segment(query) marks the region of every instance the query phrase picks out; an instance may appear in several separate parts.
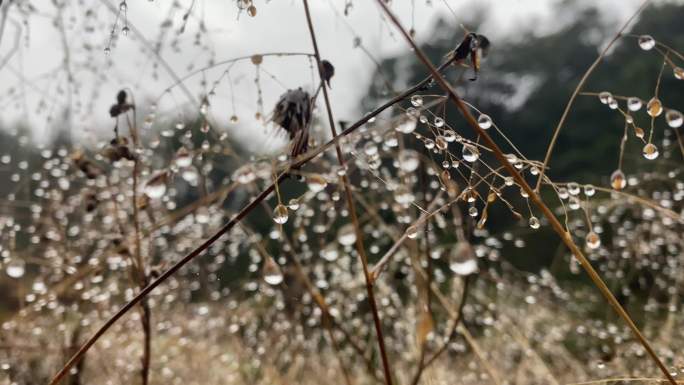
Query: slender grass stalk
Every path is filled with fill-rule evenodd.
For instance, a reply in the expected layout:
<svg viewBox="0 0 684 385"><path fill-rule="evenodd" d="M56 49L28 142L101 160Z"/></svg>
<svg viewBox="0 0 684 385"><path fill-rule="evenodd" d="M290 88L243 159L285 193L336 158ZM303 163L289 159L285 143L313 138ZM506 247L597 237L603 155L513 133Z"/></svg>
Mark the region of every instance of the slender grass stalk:
<svg viewBox="0 0 684 385"><path fill-rule="evenodd" d="M385 380L386 385L393 385L392 376L383 335L381 322L374 293L367 257L363 240L364 235L360 227L348 177L346 171L340 178L344 187L347 206L356 235L355 245L362 267L365 281L368 300L370 304L379 349L382 362ZM312 41L317 66L319 70L319 76L323 92L328 120L333 137L337 136L329 95L322 72L322 66L320 54L309 8L308 0L303 0L304 8L308 27ZM342 170L346 170L346 164L339 144L335 142L335 148L338 162Z"/></svg>
<svg viewBox="0 0 684 385"><path fill-rule="evenodd" d="M502 151L485 130L480 127L475 119L451 86L443 77L430 61L420 47L419 48L386 3L381 0L376 0L388 17L402 34L413 49L414 53L428 69L442 89L448 93L450 99L457 107L468 123L492 150L499 163L503 165L514 179L527 193L532 201L548 220L551 225L585 270L595 285L601 292L609 303L630 328L635 337L648 353L670 383L676 385L676 382L670 373L629 315L615 297L580 249L574 242L569 234L537 193L508 161Z"/></svg>

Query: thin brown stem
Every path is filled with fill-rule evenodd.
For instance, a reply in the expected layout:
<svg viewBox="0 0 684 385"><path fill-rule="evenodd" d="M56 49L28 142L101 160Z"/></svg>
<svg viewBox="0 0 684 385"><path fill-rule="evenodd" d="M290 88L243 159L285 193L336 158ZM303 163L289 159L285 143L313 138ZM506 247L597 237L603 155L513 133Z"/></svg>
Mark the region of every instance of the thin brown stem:
<svg viewBox="0 0 684 385"><path fill-rule="evenodd" d="M367 257L363 240L363 233L360 227L352 194L348 177L345 172L340 178L345 191L346 202L354 228L356 235L356 239L355 243L357 252L362 265L368 300L370 304L378 345L383 366L385 381L386 385L391 385L393 384L391 371L385 345L381 322L373 289L371 276L369 270ZM337 136L329 95L322 72L322 66L320 54L309 8L308 0L303 0L307 23L312 41L317 66L319 71L328 120L333 137ZM340 146L336 143L335 148L339 164L342 169L346 171L346 164Z"/></svg>

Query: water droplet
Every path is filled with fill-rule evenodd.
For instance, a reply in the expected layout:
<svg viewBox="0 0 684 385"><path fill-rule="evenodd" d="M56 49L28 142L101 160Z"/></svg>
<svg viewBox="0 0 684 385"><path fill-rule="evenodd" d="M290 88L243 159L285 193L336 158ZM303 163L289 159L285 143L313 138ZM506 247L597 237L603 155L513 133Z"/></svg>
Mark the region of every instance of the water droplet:
<svg viewBox="0 0 684 385"><path fill-rule="evenodd" d="M370 157L375 155L378 153L378 149L377 145L373 142L369 140L364 146L363 150L366 155Z"/></svg>
<svg viewBox="0 0 684 385"><path fill-rule="evenodd" d="M413 239L417 238L418 234L418 230L415 225L410 225L406 230L406 234L409 239Z"/></svg>
<svg viewBox="0 0 684 385"><path fill-rule="evenodd" d="M415 107L421 107L423 104L423 99L421 95L412 95L410 99L411 104Z"/></svg>
<svg viewBox="0 0 684 385"><path fill-rule="evenodd" d="M578 183L574 182L571 182L567 184L567 189L570 195L576 196L579 195L580 191L580 187Z"/></svg>
<svg viewBox="0 0 684 385"><path fill-rule="evenodd" d="M440 135L435 138L435 143L437 148L442 151L447 149L448 145L448 143L444 137Z"/></svg>
<svg viewBox="0 0 684 385"><path fill-rule="evenodd" d="M648 103L647 106L647 110L648 114L652 117L656 117L660 115L663 111L662 103L660 101L657 97L653 97Z"/></svg>
<svg viewBox="0 0 684 385"><path fill-rule="evenodd" d="M240 167L233 172L232 177L233 180L241 184L246 184L250 183L256 179L256 173L252 164L248 163Z"/></svg>
<svg viewBox="0 0 684 385"><path fill-rule="evenodd" d="M397 125L395 128L396 131L404 134L408 134L414 131L416 127L416 120L414 119L407 119Z"/></svg>
<svg viewBox="0 0 684 385"><path fill-rule="evenodd" d="M21 278L25 273L25 264L24 260L17 258L10 258L8 262L6 263L5 267L5 271L8 276L12 278Z"/></svg>
<svg viewBox="0 0 684 385"><path fill-rule="evenodd" d="M318 174L314 174L307 177L306 180L307 185L310 191L317 193L323 190L327 186L327 182L325 178L322 176Z"/></svg>
<svg viewBox="0 0 684 385"><path fill-rule="evenodd" d="M347 224L339 228L337 235L337 239L340 244L344 246L349 246L353 245L356 241L356 233L354 228L352 224Z"/></svg>
<svg viewBox="0 0 684 385"><path fill-rule="evenodd" d="M280 284L283 280L283 275L281 269L272 257L267 257L264 262L263 268L262 272L263 272L264 281L269 284L274 286Z"/></svg>
<svg viewBox="0 0 684 385"><path fill-rule="evenodd" d="M643 139L645 135L645 131L640 127L635 127L635 134L637 138Z"/></svg>
<svg viewBox="0 0 684 385"><path fill-rule="evenodd" d="M128 35L130 30L128 26L124 26L121 31L121 32L123 36L127 36Z"/></svg>
<svg viewBox="0 0 684 385"><path fill-rule="evenodd" d="M477 217L479 213L478 209L474 206L471 206L468 211L469 216L473 217Z"/></svg>
<svg viewBox="0 0 684 385"><path fill-rule="evenodd" d="M339 251L335 244L330 244L321 250L320 254L323 259L330 262L336 261L339 255Z"/></svg>
<svg viewBox="0 0 684 385"><path fill-rule="evenodd" d="M636 111L640 110L643 104L641 100L642 99L640 99L636 97L629 97L627 100L627 106L630 111Z"/></svg>
<svg viewBox="0 0 684 385"><path fill-rule="evenodd" d="M619 169L614 171L611 175L610 179L610 183L613 189L618 190L622 190L626 185L626 178L623 172Z"/></svg>
<svg viewBox="0 0 684 385"><path fill-rule="evenodd" d="M288 210L286 206L282 204L278 204L273 211L273 219L275 223L279 224L283 224L287 222L288 220Z"/></svg>
<svg viewBox="0 0 684 385"><path fill-rule="evenodd" d="M295 211L299 209L300 205L299 199L293 198L289 200L288 204L288 208L291 210Z"/></svg>
<svg viewBox="0 0 684 385"><path fill-rule="evenodd" d="M679 80L683 80L684 78L684 69L680 67L675 67L673 70L674 77Z"/></svg>
<svg viewBox="0 0 684 385"><path fill-rule="evenodd" d="M168 173L165 171L161 171L154 175L149 179L145 185L143 190L145 195L152 199L157 199L162 197L166 193L168 177Z"/></svg>
<svg viewBox="0 0 684 385"><path fill-rule="evenodd" d="M652 36L648 35L640 35L638 39L638 44L641 49L646 51L650 50L655 47L656 43Z"/></svg>
<svg viewBox="0 0 684 385"><path fill-rule="evenodd" d="M415 171L418 167L420 163L420 158L418 153L413 150L408 149L400 152L398 159L399 166L402 171L407 172L411 172Z"/></svg>
<svg viewBox="0 0 684 385"><path fill-rule="evenodd" d="M458 242L452 250L450 254L450 261L449 268L455 273L462 276L470 275L478 271L477 259L471 245L466 242Z"/></svg>
<svg viewBox="0 0 684 385"><path fill-rule="evenodd" d="M645 158L649 160L653 160L657 158L659 156L659 152L657 148L654 144L650 143L647 143L643 148L642 153Z"/></svg>
<svg viewBox="0 0 684 385"><path fill-rule="evenodd" d="M608 104L612 99L613 101L613 97L611 93L606 91L603 91L598 94L599 101L603 104Z"/></svg>
<svg viewBox="0 0 684 385"><path fill-rule="evenodd" d="M589 249L595 249L599 248L601 244L601 240L597 233L593 231L591 231L587 234L586 239L586 244Z"/></svg>
<svg viewBox="0 0 684 385"><path fill-rule="evenodd" d="M468 162L476 162L480 155L479 150L478 148L472 145L468 144L464 144L462 153L463 155L463 159Z"/></svg>
<svg viewBox="0 0 684 385"><path fill-rule="evenodd" d="M126 12L128 7L126 1L122 1L119 5L119 8L121 12Z"/></svg>
<svg viewBox="0 0 684 385"><path fill-rule="evenodd" d="M669 126L673 128L677 128L681 127L684 120L682 113L676 110L668 110L665 117L667 122Z"/></svg>
<svg viewBox="0 0 684 385"><path fill-rule="evenodd" d="M588 184L584 186L584 194L588 197L594 196L596 191L594 186L590 184Z"/></svg>
<svg viewBox="0 0 684 385"><path fill-rule="evenodd" d="M105 47L104 49L104 53L106 56L110 55L111 51L110 47Z"/></svg>
<svg viewBox="0 0 684 385"><path fill-rule="evenodd" d="M534 216L531 216L529 220L529 226L533 229L538 229L540 226L540 222L538 218Z"/></svg>
<svg viewBox="0 0 684 385"><path fill-rule="evenodd" d="M443 118L439 117L435 117L434 122L434 126L438 128L440 128L444 126L445 122Z"/></svg>
<svg viewBox="0 0 684 385"><path fill-rule="evenodd" d="M478 118L478 124L480 128L485 129L489 129L492 125L492 120L490 116L486 114L481 114Z"/></svg>
<svg viewBox="0 0 684 385"><path fill-rule="evenodd" d="M237 115L232 115L230 118L230 122L234 124L238 123L239 121L239 119Z"/></svg>
<svg viewBox="0 0 684 385"><path fill-rule="evenodd" d="M189 167L192 163L192 154L184 147L180 147L178 151L176 153L174 161L177 166L181 168Z"/></svg>

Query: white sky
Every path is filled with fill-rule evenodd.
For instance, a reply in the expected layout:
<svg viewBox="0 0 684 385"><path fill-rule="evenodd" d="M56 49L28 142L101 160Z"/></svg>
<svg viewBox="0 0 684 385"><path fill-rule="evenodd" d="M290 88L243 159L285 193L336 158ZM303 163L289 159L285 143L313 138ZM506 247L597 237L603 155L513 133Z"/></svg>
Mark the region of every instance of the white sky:
<svg viewBox="0 0 684 385"><path fill-rule="evenodd" d="M107 112L117 90L125 86L133 90L138 100L157 98L173 81L162 68L158 69L158 79L153 78L153 59L134 36L121 37L108 58L103 52L115 15L102 5L101 0L92 0L98 21L92 34L83 34L83 6L77 0L65 0L67 7L63 18L67 27L65 36L70 48L70 68L80 84L79 93L72 100L73 107L84 106L74 119L72 130L78 140L88 143L112 129L112 122ZM258 11L254 19L243 13L239 18L234 0L198 0L183 35L178 35L183 15L192 0L182 0L180 9L172 17L173 24L161 54L179 76L207 65L209 54L192 45L198 26L198 19L203 18L207 31L202 40L211 44L217 61L264 52L312 52L311 43L305 22L303 6L299 0L254 0ZM7 124L28 120L38 138L48 138L55 129L54 119L49 121L68 101L66 93L66 71L61 70L65 58L61 35L52 24L57 13L50 0L31 1L43 15L29 17L29 29L22 28L20 48L0 71L0 122ZM406 50L406 44L389 24L380 21L380 10L373 0L356 0L348 17L341 16L345 0L309 0L322 57L331 61L336 67L331 94L336 119L352 120L360 115L359 102L366 92L375 66L359 49L353 49L353 38L356 33L377 60ZM469 18L456 18L445 6L446 1L457 14L467 15L474 5L490 7L490 19L482 31L494 42L519 28L552 28L560 22L550 13L554 1L532 0L474 0L470 1L440 0L415 0L415 27L418 41L429 41L437 16L446 17L456 27ZM248 140L253 148L264 131L263 125L253 119L257 97L254 85L254 67L248 60L235 65L230 73L234 83L233 91L240 121L238 130L228 121L232 113L227 78L221 81L209 113L220 130L229 130L233 135ZM308 60L301 57L280 58L266 57L261 67L278 78L277 82L262 72L261 78L265 114L269 112L284 88L313 87ZM170 1L128 0L128 20L152 43L158 38L161 24L168 14ZM614 22L625 19L637 8L638 0L603 0L600 5ZM15 7L9 11L9 22L0 45L0 65L12 47L22 18ZM171 111L167 125L173 125L186 99L178 88L160 100L159 111ZM392 6L407 28L411 26L411 0L394 0ZM200 75L189 79L185 84L195 96L204 93ZM219 77L226 66L204 72L209 86ZM94 66L101 78L96 78L81 69L86 65ZM173 52L167 43L177 36L180 52ZM85 42L95 47L89 55L83 48ZM44 107L37 113L37 106L46 94ZM13 87L19 96L6 96ZM93 114L85 107L93 102ZM32 79L30 83L21 81L20 77ZM104 0L118 7L118 1Z"/></svg>

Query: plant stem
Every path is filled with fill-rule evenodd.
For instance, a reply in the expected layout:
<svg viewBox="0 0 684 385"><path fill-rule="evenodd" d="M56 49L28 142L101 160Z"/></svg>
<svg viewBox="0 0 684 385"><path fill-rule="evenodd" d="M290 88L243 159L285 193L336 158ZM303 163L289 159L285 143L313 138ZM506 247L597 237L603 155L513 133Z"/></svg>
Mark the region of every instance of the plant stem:
<svg viewBox="0 0 684 385"><path fill-rule="evenodd" d="M351 221L354 227L356 235L356 249L361 262L365 281L368 300L370 304L378 345L383 366L385 381L386 385L393 385L392 376L387 355L381 322L376 302L364 244L363 241L363 233L359 224L352 193L348 177L345 172L340 178L344 187L347 207L350 213ZM329 95L322 72L321 60L308 3L308 0L303 0L307 23L312 41L316 61L324 97L328 120L333 137L337 136ZM335 143L335 148L337 157L339 164L343 171L346 171L346 165L339 143Z"/></svg>

